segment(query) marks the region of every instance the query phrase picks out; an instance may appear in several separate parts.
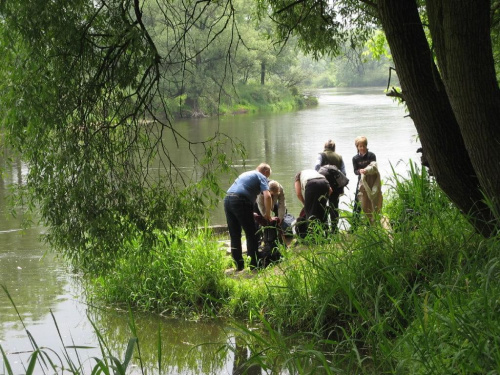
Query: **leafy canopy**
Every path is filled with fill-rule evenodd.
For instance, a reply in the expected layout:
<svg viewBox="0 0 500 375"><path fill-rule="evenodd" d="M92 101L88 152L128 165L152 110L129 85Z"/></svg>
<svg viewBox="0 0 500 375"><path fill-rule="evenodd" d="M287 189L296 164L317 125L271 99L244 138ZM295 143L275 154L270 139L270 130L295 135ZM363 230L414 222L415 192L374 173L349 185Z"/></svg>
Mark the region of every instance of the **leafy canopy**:
<svg viewBox="0 0 500 375"><path fill-rule="evenodd" d="M186 64L197 57L187 46L196 20L210 12L216 15L221 28L233 20L233 9L217 3L163 3L161 10L163 24L168 32L169 49L159 49L153 39L153 19L146 17L146 9L154 2L124 1L94 1L78 0L67 2L34 0L1 2L0 14L0 118L8 145L20 153L29 166L26 182L19 198L39 207L44 222L50 229L48 240L79 265L96 270L112 264L114 254L122 250L123 244L140 234L147 243L154 240L155 229L167 230L174 226L195 227L205 218L207 206L215 204L221 192L217 175L230 172L233 156L242 156L242 149L218 132L209 139L194 143L182 136L171 121L169 88L183 86ZM178 146L191 149L194 175L203 177L195 180L178 169L171 157L177 150L164 147L167 137L174 138ZM210 34L205 43L213 43L215 35Z"/></svg>

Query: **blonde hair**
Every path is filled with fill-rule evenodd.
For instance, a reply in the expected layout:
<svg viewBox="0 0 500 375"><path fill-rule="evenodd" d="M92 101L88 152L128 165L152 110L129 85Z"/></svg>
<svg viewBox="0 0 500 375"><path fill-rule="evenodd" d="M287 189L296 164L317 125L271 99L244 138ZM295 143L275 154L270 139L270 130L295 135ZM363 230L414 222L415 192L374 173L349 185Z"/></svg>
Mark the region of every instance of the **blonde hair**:
<svg viewBox="0 0 500 375"><path fill-rule="evenodd" d="M269 188L270 192L277 194L281 193L280 192L280 184L276 181L273 180L269 182Z"/></svg>
<svg viewBox="0 0 500 375"><path fill-rule="evenodd" d="M368 142L367 143L367 138L364 136L359 136L355 138L355 145L357 148L359 144L364 144L365 148L367 146Z"/></svg>
<svg viewBox="0 0 500 375"><path fill-rule="evenodd" d="M262 163L258 165L256 169L261 173L265 175L266 175L266 172L268 172L270 176L271 172L271 167L266 163Z"/></svg>

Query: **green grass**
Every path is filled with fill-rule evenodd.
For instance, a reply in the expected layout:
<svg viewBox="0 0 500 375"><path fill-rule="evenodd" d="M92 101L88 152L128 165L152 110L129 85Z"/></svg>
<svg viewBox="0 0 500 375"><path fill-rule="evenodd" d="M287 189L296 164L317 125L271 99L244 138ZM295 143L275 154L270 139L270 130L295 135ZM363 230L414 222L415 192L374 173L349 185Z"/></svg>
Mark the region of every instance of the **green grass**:
<svg viewBox="0 0 500 375"><path fill-rule="evenodd" d="M157 232L154 249L144 249L140 240L128 244L114 268L105 274L92 280L93 291L99 298L107 303L127 303L141 310L152 311L172 316L211 315L216 314L220 306L230 296L223 270L229 266L230 261L216 240L212 240L212 233L200 231L195 238L186 231L179 230L175 232Z"/></svg>
<svg viewBox="0 0 500 375"><path fill-rule="evenodd" d="M1 285L17 314L19 320L22 324L32 348L32 350L27 363L24 367L26 375L45 373L61 374L65 373L78 374L90 373L95 375L100 374L105 374L124 375L130 372L128 369L134 353L137 352L139 356L139 362L142 374L144 371L140 357L140 349L137 337L137 333L132 314L130 314L130 327L132 335L127 344L123 359L121 359L114 355L108 346L106 341L100 333L99 329L91 322L95 331L101 356L82 361L81 357L79 353L91 348L87 346L75 345L67 345L64 341L59 329L58 324L52 312L51 315L54 322L54 330L61 342L62 346L62 353L57 353L53 348L40 347L31 333L26 327L20 315L14 302L5 286ZM3 360L3 373L9 375L14 374L11 364L2 346L0 344L0 350ZM70 352L75 352L77 356L71 356Z"/></svg>
<svg viewBox="0 0 500 375"><path fill-rule="evenodd" d="M114 273L100 279L101 296L109 302L126 301L142 309L152 309L181 315L192 314L243 318L249 321L263 321L271 331L277 330L284 336L291 332L299 332L322 338L317 340L322 352L328 352L334 367L339 366L349 373L396 373L402 369L411 373L463 373L495 369L498 363L496 327L500 325L496 316L498 284L497 258L498 238L486 240L479 236L425 172L411 163L407 177L393 175L383 214L392 223L392 231L379 226L361 226L353 233L343 232L327 239L319 237L292 249L282 249L284 261L249 278L247 272L234 278L225 277L224 271L230 263L206 231L194 238L186 235L181 241L160 241L157 249L146 258L136 258L138 244L118 266ZM134 281L125 290L121 274Z"/></svg>
<svg viewBox="0 0 500 375"><path fill-rule="evenodd" d="M241 339L253 354L241 367L248 369L255 365L274 373L286 368L290 373L361 374L496 374L500 372L500 278L499 237L486 239L476 234L467 220L450 202L424 170L410 164L409 176L392 176L383 212L393 227L361 225L352 233L342 232L330 238L316 237L296 247L282 249L284 261L257 273L244 272L228 277L225 272L232 262L209 231L202 231L194 236L182 231L171 234L159 232L153 249L144 249L140 239L128 246L112 271L93 280L93 292L105 303L127 303L138 309L179 316L223 316L246 322L237 325ZM248 323L257 324L262 328L257 331L247 328Z"/></svg>
<svg viewBox="0 0 500 375"><path fill-rule="evenodd" d="M200 112L207 116L213 116L217 115L253 113L262 112L279 112L315 106L318 104L317 97L304 95L299 92L298 88L294 87L289 88L278 83L271 83L264 85L255 83L239 84L235 85L235 92L233 96L225 96L218 101L213 98L200 98L199 102ZM170 101L170 108L178 108L172 113L173 117L190 117L192 114L192 109L185 104L185 95Z"/></svg>

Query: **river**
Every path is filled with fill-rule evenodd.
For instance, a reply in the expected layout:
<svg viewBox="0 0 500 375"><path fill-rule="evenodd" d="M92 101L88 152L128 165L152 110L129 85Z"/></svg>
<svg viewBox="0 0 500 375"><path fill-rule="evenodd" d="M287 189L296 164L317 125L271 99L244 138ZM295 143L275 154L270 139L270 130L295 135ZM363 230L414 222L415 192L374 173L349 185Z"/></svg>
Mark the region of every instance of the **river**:
<svg viewBox="0 0 500 375"><path fill-rule="evenodd" d="M245 167L242 160L236 161L236 173L225 182L228 188L239 172L255 168L261 162L267 162L272 168L271 179L277 180L284 187L288 211L296 217L302 208L294 192L294 177L300 170L313 168L318 154L323 151L324 143L331 138L336 142L336 152L342 155L350 182L340 201L340 208L348 210L354 198L357 177L353 173L352 158L357 151L353 141L357 136L364 135L368 140L368 149L376 154L382 178L386 183L392 175L392 166L398 173L405 174L409 158L419 162L420 154L415 153L419 146L416 129L404 109L390 98L384 95L384 88L339 88L314 92L320 98L318 107L282 114L262 114L225 116L218 119L204 119L181 122L175 129L190 139L202 140L207 139L216 129L234 139L242 142L248 154ZM225 218L222 203L211 216L212 224L225 224ZM189 156L180 152L174 161L180 163ZM175 147L174 141L170 140L166 143L171 148Z"/></svg>
<svg viewBox="0 0 500 375"><path fill-rule="evenodd" d="M293 178L298 171L313 167L318 153L322 151L324 142L331 138L337 143L337 152L343 155L350 182L345 196L341 198L341 208L348 209L354 194L356 178L353 173L351 160L355 153L354 138L359 135L367 136L369 149L376 154L384 183L391 177L391 163L398 173L405 173L408 159L418 160L416 130L403 108L384 95L382 88L318 90L319 106L291 113L224 116L219 119L203 119L184 121L177 124L193 137L203 138L216 128L242 142L249 154L244 168L242 160L234 173L225 183L230 184L239 171L252 169L261 162L269 162L273 171L272 177L284 186L289 212L296 216L300 210L299 202L293 193ZM39 239L44 229L36 226L21 232L21 218L13 218L5 207L6 191L10 185L22 182L25 167L20 164L0 183L0 283L7 288L17 308L17 313L6 294L0 289L0 343L15 373L24 372L22 363L26 364L31 345L19 316L37 344L59 352L63 346L57 332L56 323L65 345L91 346L95 349L81 349L84 358L91 355L101 356L97 348L97 339L90 321L95 321L100 333L117 353L123 356L130 335L127 313L116 309L98 310L85 296L77 275L73 274L64 261L56 257ZM237 345L236 339L224 322L190 322L164 318L148 314L136 314L137 324L140 329L141 349L146 367L154 368L159 330L163 347L165 374L233 374L234 352L217 351L220 344ZM223 224L225 220L220 206L212 215L212 224ZM0 357L0 375L5 373L4 360ZM180 149L175 158L181 163L184 157ZM90 366L90 360L85 360L85 366ZM77 359L72 351L70 357ZM205 343L216 344L196 346Z"/></svg>

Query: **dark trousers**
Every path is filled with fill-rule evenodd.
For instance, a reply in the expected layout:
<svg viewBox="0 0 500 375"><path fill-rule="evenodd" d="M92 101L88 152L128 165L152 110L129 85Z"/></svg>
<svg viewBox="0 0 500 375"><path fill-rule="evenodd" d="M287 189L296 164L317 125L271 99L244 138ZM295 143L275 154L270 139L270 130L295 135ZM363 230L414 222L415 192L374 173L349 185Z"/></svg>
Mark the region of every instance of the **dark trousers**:
<svg viewBox="0 0 500 375"><path fill-rule="evenodd" d="M262 229L260 224L259 224L254 217L256 234L258 243L260 244L262 240ZM258 206L257 202L255 202L253 207L254 213L260 216L260 217L264 217L265 213L261 213ZM271 216L278 216L278 210L279 206L278 203L275 203L271 210Z"/></svg>
<svg viewBox="0 0 500 375"><path fill-rule="evenodd" d="M335 192L335 189L334 192L330 195L328 200L329 204L329 208L331 227L331 231L335 233L338 229L339 213L338 209L339 205L339 194Z"/></svg>
<svg viewBox="0 0 500 375"><path fill-rule="evenodd" d="M304 199L305 201L304 208L306 216L306 219L310 219L311 216L313 216L322 223L326 223L328 219L327 213L328 213L327 203L328 201L328 196L330 185L326 179L313 179L308 181L305 187Z"/></svg>
<svg viewBox="0 0 500 375"><path fill-rule="evenodd" d="M244 269L244 260L242 254L242 244L241 240L242 230L245 232L247 248L247 255L251 257L250 267L257 267L257 262L258 242L253 213L253 203L244 197L232 194L227 194L224 200L224 208L230 237L231 251L232 256L236 264L238 270Z"/></svg>
<svg viewBox="0 0 500 375"><path fill-rule="evenodd" d="M359 191L359 180L356 188L353 208L353 212L351 222L351 229L354 230L358 227L360 219L361 209L361 204L359 201L358 195Z"/></svg>

